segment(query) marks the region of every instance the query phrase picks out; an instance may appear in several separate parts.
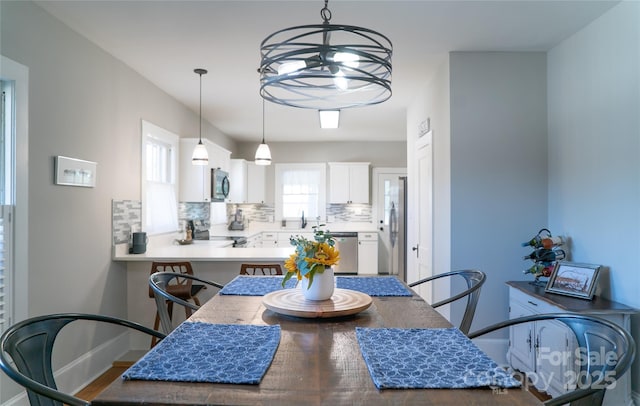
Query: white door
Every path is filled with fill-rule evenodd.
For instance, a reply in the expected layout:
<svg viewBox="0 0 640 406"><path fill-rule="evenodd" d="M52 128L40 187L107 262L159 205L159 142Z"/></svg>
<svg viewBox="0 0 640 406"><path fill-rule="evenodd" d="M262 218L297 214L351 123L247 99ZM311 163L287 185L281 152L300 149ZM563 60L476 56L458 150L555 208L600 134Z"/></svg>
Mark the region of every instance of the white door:
<svg viewBox="0 0 640 406"><path fill-rule="evenodd" d="M379 240L378 249L378 265L379 273L398 274L398 256L399 256L397 240L392 244L391 227L391 213L393 208L397 213L399 209L399 178L406 175L406 168L373 168L375 208L375 221L378 227Z"/></svg>
<svg viewBox="0 0 640 406"><path fill-rule="evenodd" d="M416 158L417 178L413 184L417 191L417 200L413 206L416 223L414 244L409 243L411 252L408 256L408 261L407 280L410 282L431 276L433 272L432 264L433 260L432 250L433 244L433 208L432 191L433 179L432 164L433 160L432 153L431 131L419 139L416 144ZM428 302L432 304L433 298L432 284L422 284L417 287L416 292ZM412 270L411 266L412 262L414 266Z"/></svg>

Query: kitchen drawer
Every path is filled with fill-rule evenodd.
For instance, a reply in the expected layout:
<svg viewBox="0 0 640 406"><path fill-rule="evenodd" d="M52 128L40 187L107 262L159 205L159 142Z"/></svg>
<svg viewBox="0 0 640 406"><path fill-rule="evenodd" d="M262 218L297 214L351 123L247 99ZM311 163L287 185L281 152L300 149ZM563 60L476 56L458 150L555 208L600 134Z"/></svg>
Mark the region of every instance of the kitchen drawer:
<svg viewBox="0 0 640 406"><path fill-rule="evenodd" d="M548 303L540 299L531 296L519 290L514 288L509 288L509 295L511 300L519 302L521 305L531 311L532 314L545 313L551 313L564 312L564 310L558 307Z"/></svg>
<svg viewBox="0 0 640 406"><path fill-rule="evenodd" d="M361 241L377 241L378 239L378 235L377 231L374 231L370 232L358 232L358 240Z"/></svg>

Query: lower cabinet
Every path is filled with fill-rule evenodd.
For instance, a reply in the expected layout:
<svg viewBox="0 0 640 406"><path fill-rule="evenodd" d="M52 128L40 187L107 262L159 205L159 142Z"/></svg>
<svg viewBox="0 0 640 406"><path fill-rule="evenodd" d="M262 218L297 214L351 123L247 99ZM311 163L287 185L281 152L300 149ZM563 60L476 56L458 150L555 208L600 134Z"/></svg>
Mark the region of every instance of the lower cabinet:
<svg viewBox="0 0 640 406"><path fill-rule="evenodd" d="M378 236L377 232L358 232L358 275L378 274Z"/></svg>
<svg viewBox="0 0 640 406"><path fill-rule="evenodd" d="M248 238L247 239L247 243L246 247L249 248L258 248L262 247L262 233L258 233L258 234L252 236Z"/></svg>
<svg viewBox="0 0 640 406"><path fill-rule="evenodd" d="M560 321L538 321L510 327L509 340L508 360L512 368L526 374L530 381L538 390L543 391L554 397L573 390L577 382L583 382L585 378L580 375L580 368L578 364L579 347L572 330ZM582 299L561 297L563 304L555 304L548 298L556 295L545 294L545 301L537 294L530 294L526 289L543 295L544 287L527 287L528 282L509 282L509 284L518 284L524 291L513 286L509 286L509 317L513 318L546 313L573 313L570 305L572 301L582 301ZM624 405L631 404L630 371L617 381L615 388L607 390L604 405ZM630 329L630 315L634 310L629 308L627 313L615 311L605 312L600 308L592 314L607 319L626 329ZM590 314L584 303L575 302L581 314Z"/></svg>
<svg viewBox="0 0 640 406"><path fill-rule="evenodd" d="M270 248L273 247L277 247L278 245L278 233L276 232L263 232L262 235L262 247Z"/></svg>

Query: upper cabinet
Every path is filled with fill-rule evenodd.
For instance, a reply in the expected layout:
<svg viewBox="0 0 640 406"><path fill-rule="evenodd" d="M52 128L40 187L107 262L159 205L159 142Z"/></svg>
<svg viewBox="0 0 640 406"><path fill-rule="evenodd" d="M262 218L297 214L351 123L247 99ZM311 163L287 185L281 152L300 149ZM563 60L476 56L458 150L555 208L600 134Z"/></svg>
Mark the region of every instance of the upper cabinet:
<svg viewBox="0 0 640 406"><path fill-rule="evenodd" d="M201 140L207 149L209 157L209 166L196 166L191 163L191 159L194 149L199 141L197 138L183 138L180 140L179 169L179 199L183 202L211 202L211 168L220 168L226 171L230 171L230 152L206 139Z"/></svg>
<svg viewBox="0 0 640 406"><path fill-rule="evenodd" d="M329 203L343 204L346 203L369 203L369 163L343 163L329 162Z"/></svg>
<svg viewBox="0 0 640 406"><path fill-rule="evenodd" d="M231 159L230 184L230 203L264 203L266 194L265 182L266 180L266 166L257 165L253 162L242 159Z"/></svg>
<svg viewBox="0 0 640 406"><path fill-rule="evenodd" d="M247 203L247 161L243 159L230 159L230 172L229 179L230 183L229 202L232 203Z"/></svg>
<svg viewBox="0 0 640 406"><path fill-rule="evenodd" d="M266 166L262 165L257 165L253 162L247 162L247 199L249 203L265 203L266 199Z"/></svg>

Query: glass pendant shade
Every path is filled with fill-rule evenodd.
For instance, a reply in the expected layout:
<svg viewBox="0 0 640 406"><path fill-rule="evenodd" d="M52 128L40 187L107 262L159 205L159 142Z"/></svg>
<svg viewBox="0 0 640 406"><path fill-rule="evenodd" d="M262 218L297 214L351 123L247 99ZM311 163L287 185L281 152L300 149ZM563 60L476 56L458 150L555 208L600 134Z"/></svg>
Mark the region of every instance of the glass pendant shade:
<svg viewBox="0 0 640 406"><path fill-rule="evenodd" d="M208 152L206 148L202 142L202 81L202 75L207 73L207 70L198 68L193 71L200 76L200 86L199 119L199 142L196 146L193 152L192 157L192 165L201 166L205 166L209 164L208 156Z"/></svg>
<svg viewBox="0 0 640 406"><path fill-rule="evenodd" d="M265 101L266 100L262 99L262 141L257 150L256 151L254 160L256 165L271 165L271 155L269 147L265 141Z"/></svg>
<svg viewBox="0 0 640 406"><path fill-rule="evenodd" d="M200 141L195 148L193 152L192 159L192 165L198 165L203 166L208 165L208 152L201 140Z"/></svg>
<svg viewBox="0 0 640 406"><path fill-rule="evenodd" d="M258 165L270 165L271 163L271 155L269 147L266 143L262 142L259 146L256 152L255 157L255 164Z"/></svg>

